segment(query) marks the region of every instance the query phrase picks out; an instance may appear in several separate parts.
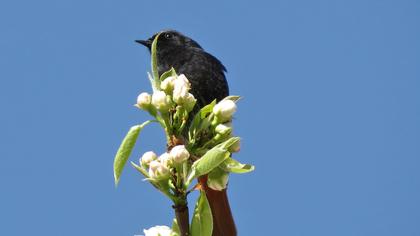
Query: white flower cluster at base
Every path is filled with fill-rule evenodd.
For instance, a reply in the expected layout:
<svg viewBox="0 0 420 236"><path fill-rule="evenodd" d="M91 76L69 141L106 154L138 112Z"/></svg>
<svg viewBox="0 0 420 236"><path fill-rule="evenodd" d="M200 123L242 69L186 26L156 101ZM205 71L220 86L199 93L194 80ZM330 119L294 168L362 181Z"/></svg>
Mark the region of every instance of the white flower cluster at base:
<svg viewBox="0 0 420 236"><path fill-rule="evenodd" d="M148 229L144 229L143 231L145 235L146 236L169 236L173 235L172 229L167 226L155 226Z"/></svg>

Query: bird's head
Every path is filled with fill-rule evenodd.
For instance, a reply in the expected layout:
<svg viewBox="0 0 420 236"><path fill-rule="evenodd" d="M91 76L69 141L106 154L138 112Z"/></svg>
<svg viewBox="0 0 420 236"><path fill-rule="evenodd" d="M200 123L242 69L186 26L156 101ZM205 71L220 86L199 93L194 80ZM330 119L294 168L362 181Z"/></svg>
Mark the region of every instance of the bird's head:
<svg viewBox="0 0 420 236"><path fill-rule="evenodd" d="M145 46L150 50L151 50L151 46L153 41L158 34L160 33L157 44L158 50L158 51L162 50L166 50L182 48L190 48L188 47L196 48L200 48L201 50L201 46L196 42L190 38L174 30L167 30L154 34L153 36L146 40L136 40L136 42L141 44Z"/></svg>

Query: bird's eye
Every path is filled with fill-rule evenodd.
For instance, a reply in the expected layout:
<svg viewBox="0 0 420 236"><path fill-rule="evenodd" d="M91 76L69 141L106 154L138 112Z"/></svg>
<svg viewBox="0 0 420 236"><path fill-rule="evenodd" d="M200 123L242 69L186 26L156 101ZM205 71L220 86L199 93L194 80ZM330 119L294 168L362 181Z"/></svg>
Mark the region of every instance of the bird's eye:
<svg viewBox="0 0 420 236"><path fill-rule="evenodd" d="M164 35L166 39L168 39L172 38L172 34L168 33L167 33Z"/></svg>

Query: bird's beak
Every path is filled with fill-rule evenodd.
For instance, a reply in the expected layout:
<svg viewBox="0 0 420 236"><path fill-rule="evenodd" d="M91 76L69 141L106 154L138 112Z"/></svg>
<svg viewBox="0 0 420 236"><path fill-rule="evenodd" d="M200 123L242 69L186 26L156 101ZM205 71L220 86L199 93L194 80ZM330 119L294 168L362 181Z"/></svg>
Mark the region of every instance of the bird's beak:
<svg viewBox="0 0 420 236"><path fill-rule="evenodd" d="M149 38L148 40L136 40L134 41L145 46L150 49L152 44L152 42Z"/></svg>

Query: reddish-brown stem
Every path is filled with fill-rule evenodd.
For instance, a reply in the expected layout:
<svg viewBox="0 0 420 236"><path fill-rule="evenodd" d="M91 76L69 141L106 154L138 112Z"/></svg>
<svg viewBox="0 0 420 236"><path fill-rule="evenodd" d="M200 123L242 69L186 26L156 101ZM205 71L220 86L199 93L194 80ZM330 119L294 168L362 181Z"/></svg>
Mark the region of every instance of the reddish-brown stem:
<svg viewBox="0 0 420 236"><path fill-rule="evenodd" d="M183 205L174 205L173 208L175 209L175 213L178 226L179 227L181 236L188 236L190 235L189 230L189 215L188 208L187 204Z"/></svg>
<svg viewBox="0 0 420 236"><path fill-rule="evenodd" d="M213 220L213 231L212 236L236 236L237 233L233 217L228 200L227 195L226 189L219 191L211 189L207 184L207 174L198 178L200 184L202 188L206 192L206 196L209 202L210 207L212 212Z"/></svg>

